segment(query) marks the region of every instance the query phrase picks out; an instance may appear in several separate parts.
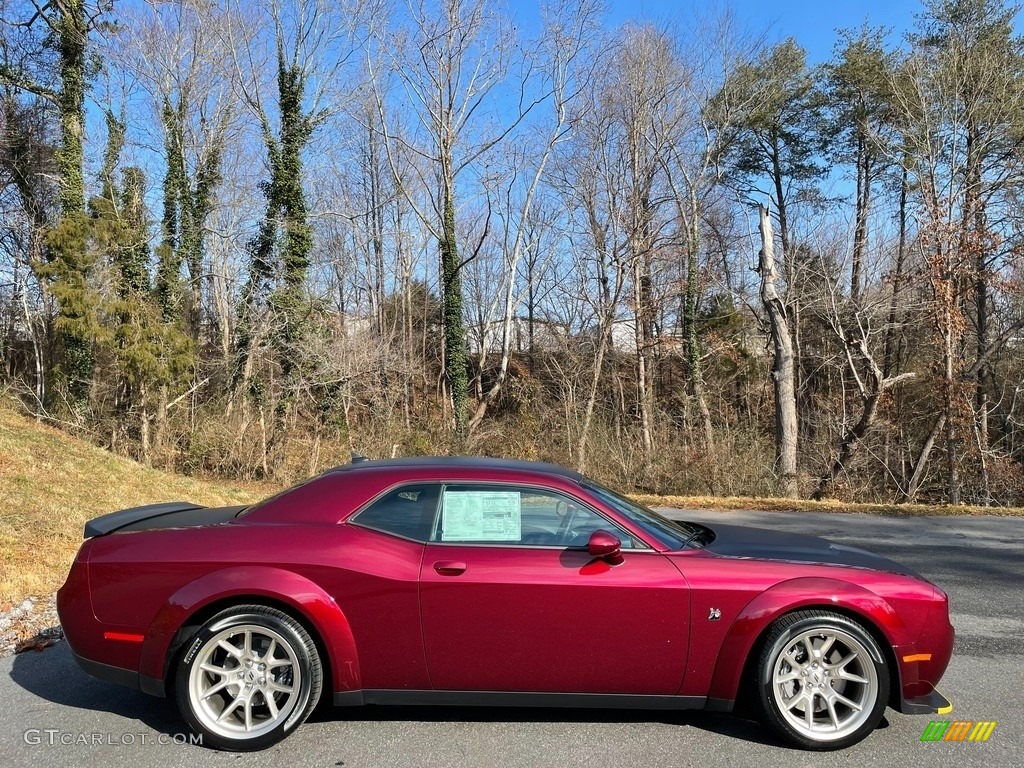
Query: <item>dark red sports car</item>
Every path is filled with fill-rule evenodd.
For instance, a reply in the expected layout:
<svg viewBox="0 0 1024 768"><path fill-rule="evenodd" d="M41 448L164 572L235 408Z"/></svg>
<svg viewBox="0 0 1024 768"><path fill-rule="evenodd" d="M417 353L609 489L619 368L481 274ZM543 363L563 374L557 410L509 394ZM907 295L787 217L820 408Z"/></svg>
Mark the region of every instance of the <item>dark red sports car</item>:
<svg viewBox="0 0 1024 768"><path fill-rule="evenodd" d="M57 601L68 643L83 669L98 677L177 699L183 716L208 745L233 750L257 750L281 740L305 719L326 691L337 705L384 704L506 705L731 710L739 702L752 703L766 724L791 743L811 749L837 749L858 742L876 727L887 705L905 713L946 712L950 704L934 689L950 660L954 635L944 591L892 561L817 538L725 525L708 526L670 521L567 469L545 464L468 458L425 458L355 463L331 470L255 506L212 509L177 502L125 510L87 522L84 541Z"/></svg>

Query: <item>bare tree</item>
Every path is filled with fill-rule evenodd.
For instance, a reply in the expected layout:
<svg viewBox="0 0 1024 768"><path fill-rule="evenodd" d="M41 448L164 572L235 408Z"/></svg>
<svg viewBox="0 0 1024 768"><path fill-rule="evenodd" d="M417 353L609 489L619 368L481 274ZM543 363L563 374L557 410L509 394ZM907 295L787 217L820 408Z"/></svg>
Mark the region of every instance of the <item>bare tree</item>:
<svg viewBox="0 0 1024 768"><path fill-rule="evenodd" d="M704 386L703 353L697 325L702 286L700 265L706 221L721 190L718 163L727 142L735 133L738 124L762 96L756 90L727 95L725 91L736 68L754 57L761 42L739 30L735 17L729 11L722 11L699 19L677 55L677 72L671 92L671 106L664 110L654 128L665 150L660 157L676 209L682 262L681 323L688 373L687 386L700 412L705 449L710 452L714 442L714 430Z"/></svg>
<svg viewBox="0 0 1024 768"><path fill-rule="evenodd" d="M536 127L544 141L538 153L536 138L528 137L511 151L512 167L506 174L505 195L501 207L503 224L504 288L491 304L487 317L492 317L500 299L502 305L500 362L492 384L481 396L469 422L470 435L477 428L505 383L511 356L515 311L522 301L524 293L534 289L532 278L518 295L516 278L526 249L529 230L536 223L534 213L540 185L556 147L567 139L571 129L569 120L574 98L589 75L595 59L587 56L587 49L596 37L596 5L588 0L581 4L566 0L547 9L547 26L542 36L545 73L538 97L551 102L552 114L549 124ZM481 344L481 369L487 356L489 336L485 334ZM520 175L526 175L526 184L520 189L516 182Z"/></svg>
<svg viewBox="0 0 1024 768"><path fill-rule="evenodd" d="M856 385L861 407L860 415L854 423L845 425L828 466L820 476L812 498L820 499L827 495L841 473L846 471L868 433L875 427L881 401L884 395L901 382L914 378L917 374L911 371L887 376L875 350L878 338L885 328L881 307L872 306L868 292L858 290L856 299L851 296L848 306L838 284L823 273L821 282L828 288L823 298L828 323L842 346L848 371ZM881 304L885 302L885 294L875 293Z"/></svg>
<svg viewBox="0 0 1024 768"><path fill-rule="evenodd" d="M997 275L1011 271L1018 256L1019 235L1010 222L1024 176L1018 143L1024 114L1024 58L1012 28L1013 10L997 0L965 0L956 4L930 2L910 40L911 52L893 85L902 124L904 145L900 159L917 194L918 246L923 264L924 286L931 298L929 315L942 363L936 386L942 406L922 444L907 491L910 498L918 491L937 437L942 431L946 462L946 496L951 503L959 503L965 478L961 474L962 455L977 452L977 493L986 503L990 496L986 463L982 459L989 449L994 371L992 364L1004 342L1002 334L992 335L991 313L998 291ZM965 395L964 372L969 370L973 379L973 399ZM968 353L968 340L973 334L973 351Z"/></svg>
<svg viewBox="0 0 1024 768"><path fill-rule="evenodd" d="M418 190L404 189L414 213L438 244L442 292L444 332L443 368L453 415L452 423L459 441L467 437L469 425L469 386L465 344L462 270L466 263L477 256L489 231L489 218L473 246L461 247L458 219L460 185L470 185L471 169L514 132L544 97L532 93L532 82L537 75L531 57L512 57L517 40L509 19L484 0L420 0L407 9L406 19L375 27L366 61L376 92L392 168L398 173L390 148L395 140L421 161L411 166L419 173ZM382 117L393 88L403 95L416 117L401 135ZM494 95L506 88L512 114L495 114ZM422 192L427 198L426 206L411 192ZM377 63L376 55L388 60L386 70Z"/></svg>

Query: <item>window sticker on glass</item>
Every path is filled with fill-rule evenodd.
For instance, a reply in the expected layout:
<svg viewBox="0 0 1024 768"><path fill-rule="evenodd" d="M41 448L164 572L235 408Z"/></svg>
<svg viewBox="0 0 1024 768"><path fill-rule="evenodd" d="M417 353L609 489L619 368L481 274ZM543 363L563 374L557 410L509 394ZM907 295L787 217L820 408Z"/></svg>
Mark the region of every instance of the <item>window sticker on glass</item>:
<svg viewBox="0 0 1024 768"><path fill-rule="evenodd" d="M446 491L443 500L442 541L479 541L486 542L519 541L521 536L521 501L519 492L481 491Z"/></svg>

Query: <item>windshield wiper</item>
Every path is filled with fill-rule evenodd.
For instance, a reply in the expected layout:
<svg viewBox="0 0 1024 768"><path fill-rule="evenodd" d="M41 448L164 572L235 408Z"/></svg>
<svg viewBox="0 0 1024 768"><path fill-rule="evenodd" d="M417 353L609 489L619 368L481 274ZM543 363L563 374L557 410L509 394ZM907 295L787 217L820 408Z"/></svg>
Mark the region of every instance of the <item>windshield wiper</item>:
<svg viewBox="0 0 1024 768"><path fill-rule="evenodd" d="M695 526L691 526L695 529L680 545L679 549L686 549L688 545L704 534L704 529Z"/></svg>

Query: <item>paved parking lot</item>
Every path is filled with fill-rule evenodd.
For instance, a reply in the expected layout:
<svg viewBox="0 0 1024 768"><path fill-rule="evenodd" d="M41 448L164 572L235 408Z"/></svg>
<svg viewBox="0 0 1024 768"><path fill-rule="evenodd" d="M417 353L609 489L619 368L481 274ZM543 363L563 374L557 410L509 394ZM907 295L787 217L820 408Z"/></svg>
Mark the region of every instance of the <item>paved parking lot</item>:
<svg viewBox="0 0 1024 768"><path fill-rule="evenodd" d="M74 665L65 645L0 661L0 766L201 766L538 766L637 766L784 766L788 768L838 766L1024 766L1024 619L1024 519L963 517L895 518L861 515L700 511L671 514L709 522L719 519L824 535L843 543L866 547L912 566L948 591L958 638L953 661L941 688L957 705L947 719L998 721L988 743L922 743L919 738L930 719L888 712L881 728L860 745L839 753L812 754L784 748L757 724L729 717L689 712L675 713L577 710L419 708L320 710L296 734L270 750L253 755L226 754L174 742L183 727L174 704L89 678Z"/></svg>

